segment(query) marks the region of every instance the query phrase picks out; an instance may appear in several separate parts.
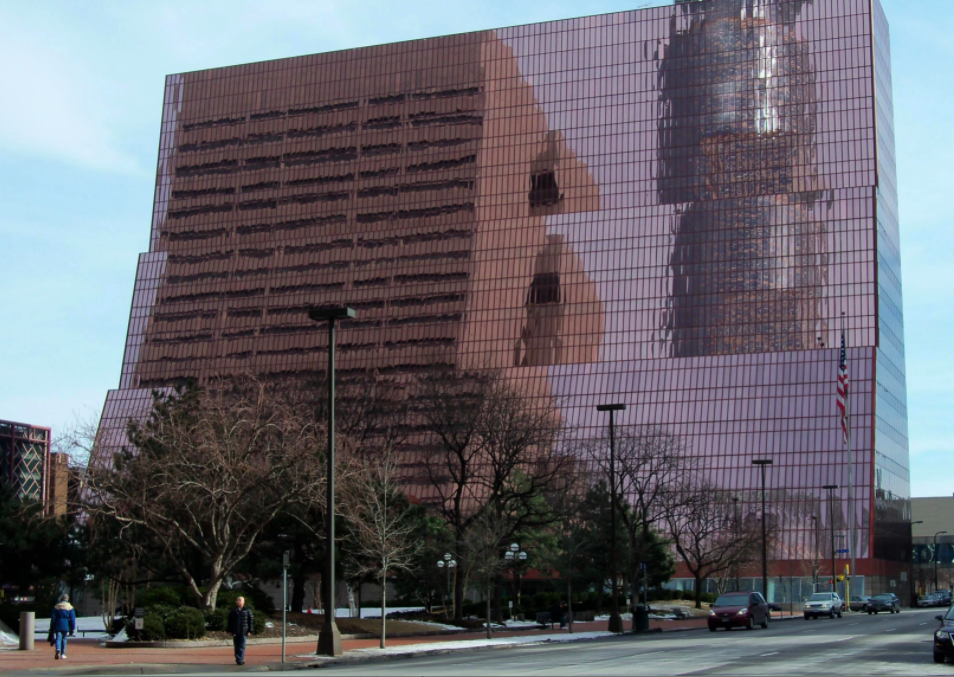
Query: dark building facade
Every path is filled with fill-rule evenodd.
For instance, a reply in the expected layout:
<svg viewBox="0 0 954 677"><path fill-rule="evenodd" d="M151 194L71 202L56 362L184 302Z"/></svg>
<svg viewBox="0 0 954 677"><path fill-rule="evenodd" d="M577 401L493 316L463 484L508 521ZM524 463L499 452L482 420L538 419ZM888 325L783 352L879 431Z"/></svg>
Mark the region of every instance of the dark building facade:
<svg viewBox="0 0 954 677"><path fill-rule="evenodd" d="M306 318L310 305L345 302L359 313L339 330L340 368L398 379L433 368L497 369L532 393L556 396L568 423L595 431L603 424L592 406L610 400L627 402L621 423L664 425L686 439L694 458L715 482L757 509L755 456L775 460L767 476L773 513L781 529L774 576L805 577L804 562L831 554L817 531L855 526L854 549L866 593L886 588L910 566L906 396L888 27L877 0L702 0L669 6L173 75L166 82L150 249L140 257L120 386L107 397L103 423L110 434L122 435L122 422L149 407L149 391L182 381L250 371L288 377L321 371L327 337ZM835 406L836 350L843 322L848 332L855 501L848 509L845 447ZM833 511L820 487L838 483Z"/></svg>
<svg viewBox="0 0 954 677"><path fill-rule="evenodd" d="M0 482L12 488L17 499L44 503L49 509L49 499L51 484L51 429L27 424L0 420Z"/></svg>

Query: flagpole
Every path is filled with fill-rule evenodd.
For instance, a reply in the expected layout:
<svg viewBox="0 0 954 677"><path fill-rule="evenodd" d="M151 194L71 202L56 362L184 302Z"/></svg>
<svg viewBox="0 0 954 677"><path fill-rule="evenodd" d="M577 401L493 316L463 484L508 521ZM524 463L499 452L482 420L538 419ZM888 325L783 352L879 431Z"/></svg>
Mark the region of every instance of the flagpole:
<svg viewBox="0 0 954 677"><path fill-rule="evenodd" d="M850 402L850 372L845 394L846 439L847 461L848 487L849 544L850 566L848 578L848 583L849 609L850 607L850 592L855 574L855 525L853 503L853 463L851 447ZM842 310L842 326L846 355L845 359L847 368L847 349L848 343L847 338L845 312Z"/></svg>

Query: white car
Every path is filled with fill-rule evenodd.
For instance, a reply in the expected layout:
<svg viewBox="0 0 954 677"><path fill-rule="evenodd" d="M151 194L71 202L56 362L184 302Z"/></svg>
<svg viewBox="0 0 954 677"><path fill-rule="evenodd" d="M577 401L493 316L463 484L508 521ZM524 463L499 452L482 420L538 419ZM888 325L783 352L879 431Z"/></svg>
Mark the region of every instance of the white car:
<svg viewBox="0 0 954 677"><path fill-rule="evenodd" d="M836 617L841 618L844 611L844 602L837 593L829 592L823 593L814 593L806 602L804 608L804 619L817 618L823 615L832 618Z"/></svg>

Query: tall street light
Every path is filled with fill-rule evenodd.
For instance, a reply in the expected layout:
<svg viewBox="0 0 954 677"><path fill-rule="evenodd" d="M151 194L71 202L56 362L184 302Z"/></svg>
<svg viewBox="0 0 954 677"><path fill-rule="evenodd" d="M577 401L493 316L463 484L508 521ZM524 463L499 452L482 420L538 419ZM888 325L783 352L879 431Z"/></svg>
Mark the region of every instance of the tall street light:
<svg viewBox="0 0 954 677"><path fill-rule="evenodd" d="M914 560L912 556L912 567L910 577L910 588L911 606L917 608L917 596L915 583ZM911 542L913 545L913 526L916 524L923 524L923 520L909 522L912 528L911 538ZM920 562L918 565L918 572L920 575L921 569Z"/></svg>
<svg viewBox="0 0 954 677"><path fill-rule="evenodd" d="M933 539L934 545L934 550L933 554L934 564L934 583L935 593L938 589L938 546L937 539L938 535L945 534L949 533L946 531L940 531L935 534Z"/></svg>
<svg viewBox="0 0 954 677"><path fill-rule="evenodd" d="M353 319L357 315L352 308L343 307L319 307L311 308L308 314L310 319L317 322L327 322L329 330L328 369L327 375L328 389L327 491L326 520L326 534L327 550L325 580L324 624L319 634L317 654L329 656L340 656L343 652L341 637L335 618L335 527L334 523L335 507L335 336L337 320Z"/></svg>
<svg viewBox="0 0 954 677"><path fill-rule="evenodd" d="M734 537L738 538L741 530L740 527L739 502L740 500L738 496L732 496L733 508L733 515L734 523L733 528L735 532ZM739 566L737 561L734 566L735 590L740 591L739 570Z"/></svg>
<svg viewBox="0 0 954 677"><path fill-rule="evenodd" d="M837 576L835 560L836 560L835 537L835 530L833 506L833 494L834 490L838 489L840 485L823 485L822 489L829 491L829 515L831 534L831 561L832 569L831 588L832 592L837 592L836 582Z"/></svg>
<svg viewBox="0 0 954 677"><path fill-rule="evenodd" d="M814 549L814 555L813 588L813 592L817 592L818 580L818 571L820 558L820 554L819 552L820 546L817 528L818 526L818 516L813 514L810 517L812 521L812 529Z"/></svg>
<svg viewBox="0 0 954 677"><path fill-rule="evenodd" d="M597 405L596 410L600 412L609 412L610 460L611 514L611 554L612 594L611 613L608 628L610 632L620 633L624 630L619 610L618 597L618 564L617 531L617 503L615 461L615 445L614 412L625 410L627 405L620 403L613 404Z"/></svg>
<svg viewBox="0 0 954 677"><path fill-rule="evenodd" d="M752 464L760 467L761 477L762 534L762 593L767 603L768 599L768 594L767 539L767 531L766 524L767 520L766 507L766 467L774 464L772 459L753 459Z"/></svg>

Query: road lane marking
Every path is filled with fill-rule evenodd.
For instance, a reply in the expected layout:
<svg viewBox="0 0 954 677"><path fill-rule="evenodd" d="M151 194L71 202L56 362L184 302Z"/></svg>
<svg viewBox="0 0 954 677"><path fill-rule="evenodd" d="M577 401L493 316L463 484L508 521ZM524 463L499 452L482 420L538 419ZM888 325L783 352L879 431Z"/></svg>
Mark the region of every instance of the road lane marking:
<svg viewBox="0 0 954 677"><path fill-rule="evenodd" d="M921 623L920 625L922 626L927 625L926 621L925 623Z"/></svg>
<svg viewBox="0 0 954 677"><path fill-rule="evenodd" d="M780 652L769 652L771 653L766 653L761 655L761 657L765 657L775 655L776 655Z"/></svg>

